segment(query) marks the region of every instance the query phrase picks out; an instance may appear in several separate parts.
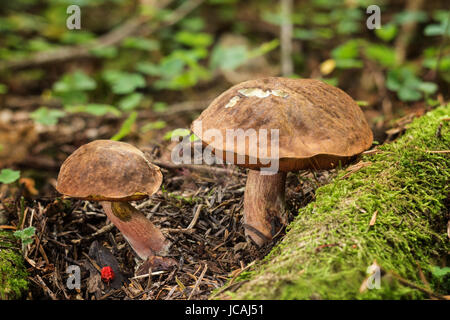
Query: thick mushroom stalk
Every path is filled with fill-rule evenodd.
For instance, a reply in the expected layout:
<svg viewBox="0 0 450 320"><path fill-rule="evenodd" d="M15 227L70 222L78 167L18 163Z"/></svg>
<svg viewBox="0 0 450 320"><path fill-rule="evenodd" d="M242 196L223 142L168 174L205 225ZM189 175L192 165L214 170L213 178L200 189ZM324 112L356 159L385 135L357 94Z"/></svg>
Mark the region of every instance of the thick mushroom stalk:
<svg viewBox="0 0 450 320"><path fill-rule="evenodd" d="M140 258L146 260L148 257L157 255L162 256L166 255L170 246L170 242L165 238L161 231L138 210L126 202L116 202L102 201L101 204L108 218L121 232L130 245Z"/></svg>
<svg viewBox="0 0 450 320"><path fill-rule="evenodd" d="M244 224L246 236L250 237L257 245L261 246L271 240L272 238L287 222L285 206L285 190L286 172L281 172L271 175L261 175L259 171L255 170L249 170L246 185L244 197Z"/></svg>

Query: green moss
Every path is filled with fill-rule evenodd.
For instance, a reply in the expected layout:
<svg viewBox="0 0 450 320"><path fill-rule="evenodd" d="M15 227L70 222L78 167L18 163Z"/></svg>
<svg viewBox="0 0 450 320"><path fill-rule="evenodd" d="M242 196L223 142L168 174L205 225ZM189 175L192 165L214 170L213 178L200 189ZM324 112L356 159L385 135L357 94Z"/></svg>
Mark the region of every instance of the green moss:
<svg viewBox="0 0 450 320"><path fill-rule="evenodd" d="M0 300L8 300L20 298L23 291L27 289L27 272L26 272L21 252L19 248L20 245L13 236L11 232L4 231L0 231Z"/></svg>
<svg viewBox="0 0 450 320"><path fill-rule="evenodd" d="M446 232L448 218L444 202L449 195L450 161L449 154L426 152L450 149L449 122L440 120L450 115L450 105L438 108L413 122L403 136L392 143L380 146L381 153L363 157L362 161L371 161L370 165L345 178L346 171L342 170L331 184L319 188L316 193L316 200L300 210L298 215L289 227L285 237L265 259L237 279L244 282L236 292L227 291L218 298L257 299L417 299L428 297L418 290L400 283L392 275L391 271L419 286L425 287L419 277L420 268L428 279L432 278L431 269L449 257L450 243ZM367 275L366 270L375 260L387 273L382 273L380 289L366 290L360 294L360 287ZM377 215L375 226L369 227L369 222L376 211ZM436 130L442 122L441 135L437 137Z"/></svg>

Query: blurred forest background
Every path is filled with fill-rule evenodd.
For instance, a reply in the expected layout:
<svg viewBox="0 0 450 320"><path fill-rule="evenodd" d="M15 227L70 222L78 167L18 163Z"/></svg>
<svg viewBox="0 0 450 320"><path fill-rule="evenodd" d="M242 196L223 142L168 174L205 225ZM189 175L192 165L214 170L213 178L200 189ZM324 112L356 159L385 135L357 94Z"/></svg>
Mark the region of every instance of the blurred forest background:
<svg viewBox="0 0 450 320"><path fill-rule="evenodd" d="M393 140L413 118L448 100L450 79L449 4L447 0L434 1L316 0L246 0L17 0L0 2L0 167L1 197L4 207L0 214L0 226L14 222L18 229L35 224L41 241L47 241L43 233L52 231L62 237L73 231L63 234L62 224L56 218L51 228L37 217L58 196L54 188L59 166L80 145L96 139L126 140L167 163L170 159L170 138L175 133L189 134L189 125L213 99L231 86L244 80L270 76L283 76L320 79L342 89L355 99L364 111L378 144ZM54 271L49 266L53 262L36 246L31 265L42 274ZM381 7L381 29L369 30L365 24L369 16L365 11L370 4ZM69 30L66 25L68 7L75 4L81 8L81 30ZM85 230L86 234L99 230L94 221L104 222L104 216L97 211L86 219L92 224ZM172 190L187 190L185 177L166 179L166 186L172 183ZM238 256L231 265L224 265L222 269L224 276L232 269L244 265ZM226 239L229 235L220 226L225 218L210 225L219 226L214 234ZM33 222L25 217L27 205L38 214ZM47 243L64 247L64 238L55 238ZM232 190L228 195L217 199L236 199L236 192ZM212 195L206 188L199 194L193 186L195 196ZM319 177L309 192L328 179ZM183 203L192 211L194 201L190 198ZM37 279L35 286L46 290ZM242 178L238 186L243 187L245 182ZM29 199L41 199L38 204ZM214 268L209 265L208 275ZM189 224L189 215L184 223Z"/></svg>
<svg viewBox="0 0 450 320"><path fill-rule="evenodd" d="M78 0L19 0L3 2L0 8L0 167L57 167L70 150L62 150L58 147L69 140L75 147L92 139L105 138L134 141L139 145L147 145L154 140L160 143L169 139L173 128L185 128L213 98L235 83L259 77L284 75L294 77L317 78L343 89L359 102L369 120L378 142L382 143L394 120L412 113L419 114L447 99L450 79L450 44L446 40L450 31L448 25L449 13L446 1L368 1L364 0L262 1L210 0L172 1ZM72 3L81 7L81 30L70 30L66 27L67 9ZM374 3L381 8L381 29L368 30L366 8Z"/></svg>

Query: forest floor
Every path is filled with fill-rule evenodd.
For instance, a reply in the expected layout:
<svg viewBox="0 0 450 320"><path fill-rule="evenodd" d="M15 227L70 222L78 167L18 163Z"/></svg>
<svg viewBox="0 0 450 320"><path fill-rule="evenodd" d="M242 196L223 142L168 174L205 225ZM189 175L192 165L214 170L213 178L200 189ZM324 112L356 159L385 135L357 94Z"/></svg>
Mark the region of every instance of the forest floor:
<svg viewBox="0 0 450 320"><path fill-rule="evenodd" d="M119 231L107 221L99 203L64 199L54 189L60 163L90 134L100 138L114 132L114 124L100 125L91 118L78 115L53 127L23 127L24 132L16 134L22 137L23 144L28 144L27 156L22 159L20 168L23 173L19 184L2 185L2 215L7 218L0 227L6 230L22 229L32 226L36 228L33 242L24 252L30 290L23 296L31 299L206 299L213 290L223 286L229 279L237 276L251 264L264 257L284 233L279 234L269 246L260 248L246 241L241 220L246 171L234 166L193 166L179 167L171 165L168 144L159 134L150 144L135 143L148 157L161 167L164 178L161 190L149 199L134 204L161 229L173 243L169 255L178 262L177 266L164 271L144 270L145 266L135 255ZM300 208L314 199L314 189L331 181L336 170L315 172L307 171L287 176L287 198L292 220ZM70 290L67 286L67 280L71 274L66 270L73 265L79 266L81 271L81 286L79 290ZM100 275L101 268L110 265L117 277L109 284L102 282ZM22 123L19 112L12 114L13 122Z"/></svg>
<svg viewBox="0 0 450 320"><path fill-rule="evenodd" d="M2 128L1 134L6 135L13 146L15 139L20 139L20 145L16 146L13 154L22 159L15 159L20 165L22 176L18 184L3 185L1 191L3 221L1 228L7 230L23 229L32 226L36 228L33 243L27 246L24 254L30 289L23 296L32 299L207 299L213 291L225 285L230 279L234 279L268 254L273 246L285 235L283 230L268 247L258 248L245 240L242 224L242 207L247 171L233 166L174 166L170 161L170 143L157 131L152 131L151 136L133 133L126 139L145 152L149 159L161 167L164 178L161 190L149 199L135 204L143 212L163 231L172 242L170 256L178 262L176 266L163 271L145 269L146 265L137 258L118 230L106 221L106 217L98 203L64 199L55 190L57 174L62 161L79 146L89 140L107 138L117 131L117 119L105 117L100 118L79 114L67 117L57 125L45 126L22 120L28 118L24 111L12 112L8 110L0 113L1 118L8 118L15 129ZM337 170L328 171L289 173L287 180L286 192L291 222L297 215L299 210L315 199L315 189L329 183L338 174ZM403 133L406 125L415 117L423 114L423 110L410 113L396 122L385 137L388 142ZM66 286L69 275L68 268L74 265L79 266L81 271L81 288L73 291ZM101 268L108 265L112 267L116 277L110 284L102 282L100 275ZM189 117L183 117L183 123L173 118L167 129L188 125ZM140 123L153 121L144 110L138 117ZM180 112L195 113L198 106L193 111L189 108Z"/></svg>

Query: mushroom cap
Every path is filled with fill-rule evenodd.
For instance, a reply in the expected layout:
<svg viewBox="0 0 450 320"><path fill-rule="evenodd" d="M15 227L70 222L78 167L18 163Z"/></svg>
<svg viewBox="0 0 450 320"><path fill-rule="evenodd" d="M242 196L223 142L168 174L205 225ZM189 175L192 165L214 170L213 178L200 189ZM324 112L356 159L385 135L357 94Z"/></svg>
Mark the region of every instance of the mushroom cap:
<svg viewBox="0 0 450 320"><path fill-rule="evenodd" d="M127 143L109 140L96 140L80 147L67 158L62 165L58 176L56 190L66 196L95 201L127 201L144 199L153 194L158 190L162 182L162 174L157 166L152 164L145 158L144 153L135 147Z"/></svg>
<svg viewBox="0 0 450 320"><path fill-rule="evenodd" d="M293 171L305 169L329 169L349 161L354 156L369 148L373 140L373 136L362 111L354 100L342 90L317 80L309 79L293 79L277 77L270 77L242 82L232 87L216 98L193 123L191 128L195 135L200 138L205 146L210 145L217 157L229 160L240 166L255 169L268 166L268 160L279 160L279 171ZM237 139L237 143L231 143L226 139L228 130L238 130L240 129L250 134L252 129L256 131L256 143L252 142L249 134L245 144L243 139ZM278 157L272 155L271 141L271 129L278 129L279 140ZM216 138L213 134L204 132L210 129L217 129L223 138ZM259 136L267 132L267 144Z"/></svg>

